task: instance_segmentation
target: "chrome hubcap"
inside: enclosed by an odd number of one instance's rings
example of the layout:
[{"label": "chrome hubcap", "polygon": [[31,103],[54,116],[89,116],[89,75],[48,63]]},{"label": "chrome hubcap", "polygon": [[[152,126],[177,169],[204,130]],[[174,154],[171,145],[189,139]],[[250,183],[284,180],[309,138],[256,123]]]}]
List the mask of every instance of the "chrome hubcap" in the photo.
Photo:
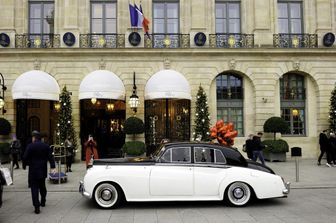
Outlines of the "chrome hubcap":
[{"label": "chrome hubcap", "polygon": [[244,195],[244,190],[241,189],[243,188],[235,188],[233,192],[234,197],[237,199],[241,199]]},{"label": "chrome hubcap", "polygon": [[110,200],[112,196],[112,192],[110,190],[106,189],[104,190],[103,190],[101,194],[101,198],[106,201]]}]

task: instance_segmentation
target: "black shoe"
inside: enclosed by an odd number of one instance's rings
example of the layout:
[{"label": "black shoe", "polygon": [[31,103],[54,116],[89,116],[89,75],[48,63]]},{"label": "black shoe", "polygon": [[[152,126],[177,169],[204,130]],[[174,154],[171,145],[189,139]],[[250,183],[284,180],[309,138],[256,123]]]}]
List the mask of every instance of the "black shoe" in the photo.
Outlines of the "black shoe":
[{"label": "black shoe", "polygon": [[39,214],[40,212],[40,208],[38,207],[36,207],[34,212],[36,213],[34,214]]},{"label": "black shoe", "polygon": [[40,201],[42,202],[40,203],[42,207],[45,207],[46,203],[45,199],[44,201]]},{"label": "black shoe", "polygon": [[72,172],[71,168],[70,170],[69,168],[69,172]]},{"label": "black shoe", "polygon": [[20,167],[18,166],[14,169],[20,169]]}]

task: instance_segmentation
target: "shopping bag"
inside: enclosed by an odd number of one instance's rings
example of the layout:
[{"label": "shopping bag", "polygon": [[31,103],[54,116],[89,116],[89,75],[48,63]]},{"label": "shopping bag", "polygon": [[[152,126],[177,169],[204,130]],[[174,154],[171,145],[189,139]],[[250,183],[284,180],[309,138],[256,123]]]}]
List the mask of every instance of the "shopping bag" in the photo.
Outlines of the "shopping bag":
[{"label": "shopping bag", "polygon": [[0,167],[0,172],[6,183],[5,185],[9,186],[10,185],[13,183],[9,169],[7,168],[2,167],[1,169]]}]

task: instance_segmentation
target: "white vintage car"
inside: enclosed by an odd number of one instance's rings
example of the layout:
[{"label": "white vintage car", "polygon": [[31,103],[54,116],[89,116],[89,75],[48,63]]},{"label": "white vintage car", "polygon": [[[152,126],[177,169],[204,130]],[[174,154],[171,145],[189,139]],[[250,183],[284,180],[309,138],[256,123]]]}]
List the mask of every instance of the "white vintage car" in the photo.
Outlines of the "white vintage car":
[{"label": "white vintage car", "polygon": [[225,200],[231,205],[236,206],[244,206],[254,197],[260,199],[282,197],[287,197],[290,184],[274,173],[270,168],[255,162],[246,160],[237,150],[219,145],[207,143],[197,143],[190,142],[186,143],[169,143],[164,145],[156,152],[154,156],[146,158],[120,158],[95,160],[93,164],[92,168],[88,169],[83,181],[80,182],[79,190],[81,194],[88,198],[92,198],[101,208],[113,208],[117,207],[121,200],[132,201],[192,201]]}]

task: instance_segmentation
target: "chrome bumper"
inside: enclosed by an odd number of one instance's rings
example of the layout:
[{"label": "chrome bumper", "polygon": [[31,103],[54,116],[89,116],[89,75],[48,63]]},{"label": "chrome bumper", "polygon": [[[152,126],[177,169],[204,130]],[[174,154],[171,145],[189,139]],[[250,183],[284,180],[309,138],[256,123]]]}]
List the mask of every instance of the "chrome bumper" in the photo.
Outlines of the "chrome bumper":
[{"label": "chrome bumper", "polygon": [[289,193],[290,191],[290,182],[284,182],[285,188],[282,192],[286,197]]},{"label": "chrome bumper", "polygon": [[89,193],[85,191],[84,184],[83,180],[82,182],[81,180],[79,183],[79,193],[83,194],[81,195],[88,198],[92,198],[91,197]]}]

